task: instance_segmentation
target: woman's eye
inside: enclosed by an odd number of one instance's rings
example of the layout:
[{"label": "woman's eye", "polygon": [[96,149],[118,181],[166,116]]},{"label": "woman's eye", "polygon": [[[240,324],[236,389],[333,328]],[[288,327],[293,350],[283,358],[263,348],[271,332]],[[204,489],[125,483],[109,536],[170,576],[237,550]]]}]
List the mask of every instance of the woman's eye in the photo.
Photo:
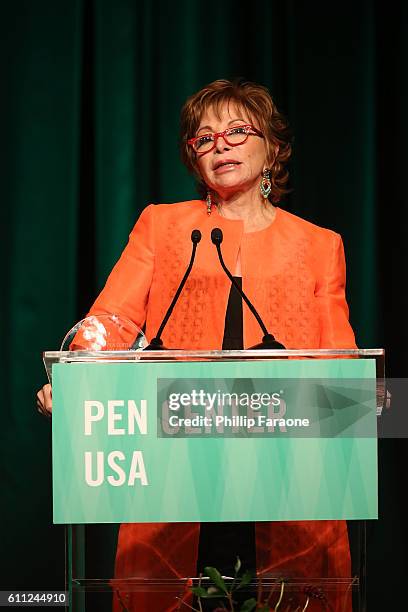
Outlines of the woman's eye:
[{"label": "woman's eye", "polygon": [[209,135],[205,136],[203,136],[199,138],[196,142],[196,146],[199,147],[203,146],[203,145],[207,144],[212,141],[212,137]]},{"label": "woman's eye", "polygon": [[229,131],[230,134],[242,134],[246,132],[246,128],[243,126],[238,126],[234,128],[231,128]]}]

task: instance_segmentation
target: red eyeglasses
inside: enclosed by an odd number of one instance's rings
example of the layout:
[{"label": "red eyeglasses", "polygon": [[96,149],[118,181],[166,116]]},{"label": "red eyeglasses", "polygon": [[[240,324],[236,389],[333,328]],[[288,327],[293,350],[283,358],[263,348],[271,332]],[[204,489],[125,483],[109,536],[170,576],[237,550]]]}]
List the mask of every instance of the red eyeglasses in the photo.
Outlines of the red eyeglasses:
[{"label": "red eyeglasses", "polygon": [[222,137],[227,144],[231,146],[236,146],[242,144],[247,140],[249,135],[256,135],[262,138],[265,136],[256,128],[249,124],[232,127],[218,133],[208,133],[188,140],[187,143],[198,153],[207,153],[215,148],[218,138]]}]

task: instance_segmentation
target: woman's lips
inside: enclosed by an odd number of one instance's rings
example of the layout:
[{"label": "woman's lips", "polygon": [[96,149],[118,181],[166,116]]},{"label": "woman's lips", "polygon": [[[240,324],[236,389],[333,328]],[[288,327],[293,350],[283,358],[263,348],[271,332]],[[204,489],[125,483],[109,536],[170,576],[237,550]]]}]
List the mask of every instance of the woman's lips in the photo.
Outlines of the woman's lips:
[{"label": "woman's lips", "polygon": [[214,173],[219,174],[225,173],[236,169],[240,164],[240,162],[226,161],[227,162],[222,162],[222,164],[218,165],[214,168]]}]

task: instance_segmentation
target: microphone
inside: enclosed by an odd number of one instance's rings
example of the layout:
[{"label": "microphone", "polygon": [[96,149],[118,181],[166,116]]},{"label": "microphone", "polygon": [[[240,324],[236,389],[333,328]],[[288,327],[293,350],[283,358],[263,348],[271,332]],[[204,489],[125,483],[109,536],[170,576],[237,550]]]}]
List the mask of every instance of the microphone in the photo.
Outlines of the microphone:
[{"label": "microphone", "polygon": [[226,274],[245,302],[256,319],[262,330],[263,334],[262,342],[250,348],[251,349],[285,349],[284,345],[278,342],[273,335],[269,333],[257,311],[234,278],[226,266],[224,262],[221,250],[221,244],[223,241],[223,234],[221,228],[214,228],[211,233],[211,239],[214,245],[216,246],[219,259],[222,267]]},{"label": "microphone", "polygon": [[194,229],[191,234],[191,239],[193,246],[190,261],[186,271],[162,322],[155,337],[151,341],[151,343],[143,350],[169,350],[163,344],[161,336],[166,325],[171,315],[190,273],[194,262],[197,246],[200,241],[202,236],[200,230]]}]

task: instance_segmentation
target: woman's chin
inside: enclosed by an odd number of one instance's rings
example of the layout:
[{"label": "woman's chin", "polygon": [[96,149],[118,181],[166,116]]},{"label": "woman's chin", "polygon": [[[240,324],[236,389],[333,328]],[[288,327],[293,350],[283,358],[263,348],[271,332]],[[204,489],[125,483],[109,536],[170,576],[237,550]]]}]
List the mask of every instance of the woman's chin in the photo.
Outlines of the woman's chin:
[{"label": "woman's chin", "polygon": [[252,188],[244,182],[240,181],[227,180],[217,181],[217,182],[213,187],[214,191],[218,193],[222,198],[229,197],[236,193],[248,191]]},{"label": "woman's chin", "polygon": [[230,189],[239,189],[243,187],[248,181],[243,177],[239,176],[237,172],[228,172],[215,177],[214,184],[215,190],[217,187],[221,188]]}]

